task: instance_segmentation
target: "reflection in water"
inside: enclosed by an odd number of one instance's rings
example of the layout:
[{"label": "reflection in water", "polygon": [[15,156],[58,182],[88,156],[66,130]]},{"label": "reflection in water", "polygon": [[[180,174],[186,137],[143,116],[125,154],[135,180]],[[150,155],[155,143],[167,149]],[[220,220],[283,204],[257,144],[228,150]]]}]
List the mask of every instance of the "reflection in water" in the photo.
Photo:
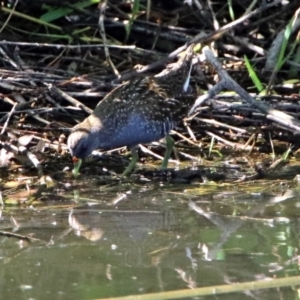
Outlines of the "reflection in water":
[{"label": "reflection in water", "polygon": [[[68,218],[69,224],[78,236],[83,236],[87,239],[91,241],[97,241],[101,238],[103,234],[103,230],[99,227],[100,223],[98,222],[96,224],[94,218],[96,217],[97,221],[100,221],[98,219],[99,214],[97,213],[92,214],[91,212],[89,213],[82,212],[75,214],[74,213],[73,208],[70,213]],[[88,224],[83,224],[86,223]]]},{"label": "reflection in water", "polygon": [[83,208],[72,210],[69,216],[69,225],[75,230],[76,234],[81,235],[92,241],[98,241],[104,234],[111,238],[115,235],[125,238],[129,238],[132,240],[139,240],[149,236],[153,230],[171,230],[172,226],[176,224],[175,215],[171,210],[167,212],[151,211],[108,211],[98,211],[96,207],[93,207],[93,209]]},{"label": "reflection in water", "polygon": [[[278,202],[278,197],[264,194],[261,198],[247,194],[229,193],[221,199],[220,194],[185,196],[181,193],[163,193],[158,189],[152,192],[141,190],[127,194],[127,197],[113,205],[108,201],[99,201],[89,205],[85,204],[68,209],[15,209],[3,211],[0,220],[1,231],[9,231],[39,239],[29,244],[11,237],[1,236],[0,260],[0,279],[1,299],[87,299],[172,290],[255,280],[264,278],[290,276],[299,274],[297,261],[300,227],[298,219],[299,211],[297,198],[288,193],[287,201]],[[292,289],[281,289],[280,292],[272,290],[249,292],[235,295],[234,299],[294,299],[295,295]],[[222,295],[217,298],[232,299],[231,295]],[[284,217],[289,221],[283,223]]]}]

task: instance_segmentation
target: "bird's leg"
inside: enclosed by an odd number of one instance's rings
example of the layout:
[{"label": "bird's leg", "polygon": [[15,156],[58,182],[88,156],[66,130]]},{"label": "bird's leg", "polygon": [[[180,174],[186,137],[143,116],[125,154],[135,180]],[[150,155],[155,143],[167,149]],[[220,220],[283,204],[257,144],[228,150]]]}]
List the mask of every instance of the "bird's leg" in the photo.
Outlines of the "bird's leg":
[{"label": "bird's leg", "polygon": [[73,156],[73,161],[74,167],[72,171],[74,177],[77,177],[79,174],[79,170],[81,166],[82,162],[82,159],[78,159],[74,157]]},{"label": "bird's leg", "polygon": [[163,161],[162,162],[161,169],[166,169],[168,165],[168,161],[170,157],[173,150],[173,147],[175,143],[173,139],[168,135],[165,137],[166,143],[166,150]]},{"label": "bird's leg", "polygon": [[132,157],[131,161],[127,167],[122,174],[122,176],[127,176],[131,174],[139,158],[137,148],[135,147],[130,148]]}]

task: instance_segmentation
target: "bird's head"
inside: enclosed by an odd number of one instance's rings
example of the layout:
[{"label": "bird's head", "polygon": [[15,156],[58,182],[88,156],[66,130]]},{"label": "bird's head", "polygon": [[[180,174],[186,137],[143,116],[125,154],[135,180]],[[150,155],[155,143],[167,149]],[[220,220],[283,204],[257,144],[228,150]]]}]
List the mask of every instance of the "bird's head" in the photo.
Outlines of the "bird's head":
[{"label": "bird's head", "polygon": [[85,129],[86,128],[77,128],[75,127],[73,131],[71,133],[68,138],[68,142],[67,143],[72,157],[79,159],[81,159],[85,158],[91,154],[94,149],[95,151],[95,141],[90,131]]}]

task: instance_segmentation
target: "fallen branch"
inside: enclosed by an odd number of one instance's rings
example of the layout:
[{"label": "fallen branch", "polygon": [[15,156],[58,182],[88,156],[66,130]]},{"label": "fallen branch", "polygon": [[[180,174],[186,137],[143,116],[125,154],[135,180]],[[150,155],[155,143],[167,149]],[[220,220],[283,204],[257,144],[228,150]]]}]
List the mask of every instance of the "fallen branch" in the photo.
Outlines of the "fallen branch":
[{"label": "fallen branch", "polygon": [[212,98],[222,91],[225,90],[231,90],[235,91],[238,95],[248,102],[252,107],[254,107],[265,114],[267,119],[269,119],[295,132],[300,133],[300,122],[295,118],[285,113],[278,110],[274,109],[268,105],[261,101],[256,100],[252,97],[223,69],[221,64],[207,45],[203,48],[203,52],[205,56],[207,61],[214,67],[221,79],[216,85],[205,94],[199,97],[195,102],[192,108],[190,109],[189,114],[190,115],[195,112],[196,108],[209,99]]},{"label": "fallen branch", "polygon": [[300,286],[300,276],[293,276],[295,277],[277,278],[272,279],[256,281],[215,286],[190,289],[177,290],[164,292],[152,293],[141,295],[134,295],[121,297],[107,298],[100,298],[103,300],[153,300],[157,299],[161,300],[172,299],[178,299],[192,297],[197,297],[207,295],[212,295],[214,296],[222,294],[227,294],[235,292],[243,292],[246,290],[255,290],[271,288],[275,288],[291,286]]}]

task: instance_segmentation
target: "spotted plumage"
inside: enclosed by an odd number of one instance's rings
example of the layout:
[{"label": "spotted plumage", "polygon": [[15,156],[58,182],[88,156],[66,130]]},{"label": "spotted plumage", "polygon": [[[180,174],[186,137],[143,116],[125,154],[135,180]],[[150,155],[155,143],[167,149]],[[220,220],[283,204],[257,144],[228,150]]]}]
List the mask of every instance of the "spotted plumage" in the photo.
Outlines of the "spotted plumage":
[{"label": "spotted plumage", "polygon": [[[179,121],[186,115],[191,103],[191,98],[188,94],[188,86],[185,81],[189,80],[191,68],[191,62],[193,54],[191,45],[186,54],[181,57],[177,63],[168,65],[166,69],[158,75],[135,79],[127,82],[116,88],[105,97],[96,107],[93,113],[82,122],[73,128],[68,139],[68,146],[72,156],[82,159],[90,155],[93,150],[98,149],[106,150],[123,146],[129,147],[134,155],[131,165],[125,170],[125,174],[129,174],[132,170],[137,159],[135,148],[138,144],[147,143],[166,137]],[[165,157],[164,166],[165,168],[169,157]]]}]

